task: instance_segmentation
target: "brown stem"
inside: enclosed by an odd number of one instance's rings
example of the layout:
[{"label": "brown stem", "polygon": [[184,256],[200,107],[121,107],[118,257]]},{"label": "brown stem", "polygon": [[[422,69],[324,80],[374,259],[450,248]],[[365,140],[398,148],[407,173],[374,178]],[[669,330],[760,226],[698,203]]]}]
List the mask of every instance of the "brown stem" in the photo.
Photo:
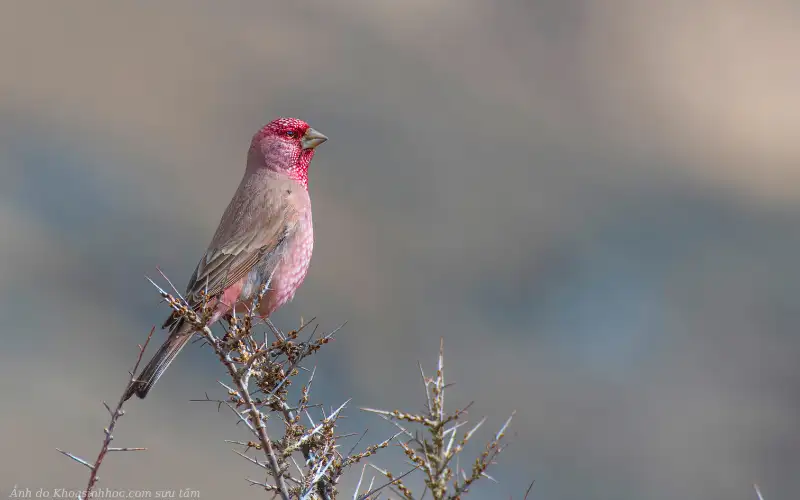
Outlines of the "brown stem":
[{"label": "brown stem", "polygon": [[[124,413],[122,407],[125,401],[127,390],[125,390],[111,416],[111,420],[108,427],[104,429],[105,437],[100,451],[92,467],[90,467],[90,477],[86,488],[81,498],[89,500],[91,492],[99,479],[98,472],[113,440],[113,432],[117,421]],[[129,381],[129,385],[135,382],[135,375],[142,360],[145,351],[152,337],[156,326],[152,327],[144,344],[140,346],[139,354],[133,369],[131,371],[131,378]],[[138,448],[135,450],[142,450],[142,448]]]},{"label": "brown stem", "polygon": [[286,483],[280,470],[279,464],[260,411],[250,396],[248,387],[247,372],[240,373],[235,364],[230,358],[228,354],[221,350],[210,327],[205,326],[201,331],[226,367],[235,384],[241,398],[247,406],[250,417],[253,421],[253,426],[261,444],[273,473],[280,494],[283,500],[290,500]]}]

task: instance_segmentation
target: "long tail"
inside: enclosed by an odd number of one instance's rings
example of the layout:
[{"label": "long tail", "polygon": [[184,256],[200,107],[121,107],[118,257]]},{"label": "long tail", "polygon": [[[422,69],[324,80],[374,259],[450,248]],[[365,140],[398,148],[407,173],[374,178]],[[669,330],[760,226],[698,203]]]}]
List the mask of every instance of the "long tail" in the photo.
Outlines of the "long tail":
[{"label": "long tail", "polygon": [[126,401],[136,394],[140,399],[144,399],[153,386],[163,374],[192,336],[190,328],[184,328],[184,322],[181,320],[174,324],[169,337],[162,345],[147,365],[129,386],[124,397]]}]

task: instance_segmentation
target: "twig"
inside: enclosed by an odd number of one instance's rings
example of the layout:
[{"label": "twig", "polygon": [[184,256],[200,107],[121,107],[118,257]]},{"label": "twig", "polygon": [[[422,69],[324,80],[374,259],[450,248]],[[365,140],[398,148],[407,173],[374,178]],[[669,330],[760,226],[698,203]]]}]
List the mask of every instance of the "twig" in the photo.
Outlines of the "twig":
[{"label": "twig", "polygon": [[525,493],[523,500],[527,500],[532,489],[534,485],[535,481],[534,479],[530,484]]},{"label": "twig", "polygon": [[241,374],[235,364],[231,359],[229,354],[222,351],[216,338],[209,326],[204,326],[201,332],[216,352],[218,356],[227,369],[230,376],[237,388],[239,397],[243,400],[247,407],[250,417],[253,421],[253,430],[258,437],[269,462],[270,469],[274,476],[282,500],[290,500],[287,486],[280,469],[276,455],[260,412],[250,396],[248,385],[248,371]]},{"label": "twig", "polygon": [[[416,470],[418,469],[416,467],[395,478],[390,480],[390,482],[378,487],[374,488],[358,498],[358,500],[366,500],[372,495],[383,489],[395,484],[399,483],[404,478]],[[385,475],[391,476],[391,474],[386,471],[381,470],[376,468],[380,472]]]},{"label": "twig", "polygon": [[144,344],[139,346],[139,353],[133,368],[130,372],[130,378],[125,390],[119,400],[116,408],[112,411],[109,405],[105,401],[103,404],[110,414],[111,418],[109,425],[104,429],[105,437],[100,451],[93,464],[61,450],[56,450],[70,458],[84,465],[90,469],[90,476],[86,488],[79,498],[89,499],[92,491],[99,479],[98,472],[108,451],[143,451],[147,448],[114,448],[110,447],[115,427],[118,420],[124,414],[123,405],[126,400],[125,395],[128,387],[135,382],[135,375],[142,360],[145,351],[152,337],[155,330],[155,326],[153,326],[150,331]]}]

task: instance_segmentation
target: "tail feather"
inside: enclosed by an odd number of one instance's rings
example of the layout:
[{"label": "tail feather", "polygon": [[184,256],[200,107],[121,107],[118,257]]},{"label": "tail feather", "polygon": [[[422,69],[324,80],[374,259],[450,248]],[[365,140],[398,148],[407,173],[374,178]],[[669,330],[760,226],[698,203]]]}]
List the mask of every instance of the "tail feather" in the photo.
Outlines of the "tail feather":
[{"label": "tail feather", "polygon": [[153,386],[163,374],[175,358],[186,344],[192,337],[191,330],[183,328],[183,321],[178,321],[172,325],[170,336],[162,345],[147,365],[129,386],[126,391],[125,396],[126,401],[135,394],[141,399],[145,398],[148,393]]}]

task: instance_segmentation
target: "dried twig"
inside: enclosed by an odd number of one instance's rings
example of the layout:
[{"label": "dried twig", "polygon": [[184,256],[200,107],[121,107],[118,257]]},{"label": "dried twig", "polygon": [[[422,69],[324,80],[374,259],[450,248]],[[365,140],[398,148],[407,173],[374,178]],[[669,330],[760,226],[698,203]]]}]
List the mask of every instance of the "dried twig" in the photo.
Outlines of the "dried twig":
[{"label": "dried twig", "polygon": [[[229,397],[225,400],[213,400],[206,395],[201,401],[214,401],[220,406],[225,403],[246,424],[256,439],[246,443],[234,442],[244,448],[244,452],[234,451],[266,472],[273,482],[248,480],[252,484],[278,495],[285,500],[292,498],[317,498],[327,500],[334,498],[336,484],[346,469],[389,445],[393,438],[368,447],[360,453],[354,453],[357,443],[346,457],[339,452],[337,440],[345,438],[334,431],[347,402],[315,422],[309,411],[319,406],[311,403],[310,395],[315,369],[311,371],[307,384],[300,389],[299,400],[294,404],[289,403],[289,390],[293,380],[304,369],[300,364],[331,341],[340,327],[329,333],[318,335],[315,329],[306,341],[298,341],[299,334],[309,325],[303,322],[298,329],[283,333],[267,320],[263,322],[270,328],[276,340],[269,343],[267,335],[257,336],[254,328],[259,322],[255,312],[268,289],[268,283],[261,288],[252,305],[241,315],[233,313],[228,320],[228,327],[222,337],[216,336],[207,324],[211,312],[208,306],[210,297],[203,297],[204,307],[198,310],[191,308],[181,297],[169,293],[154,283],[162,297],[178,315],[184,318],[214,351],[220,361],[227,369],[230,385],[223,384]],[[279,439],[272,439],[266,423],[272,414],[283,420],[283,436]],[[261,450],[266,460],[260,461],[245,454],[251,449]],[[305,460],[301,464],[292,456],[299,451]],[[301,422],[301,415],[308,417],[309,427]]]},{"label": "dried twig", "polygon": [[[194,401],[211,401],[229,408],[254,436],[251,441],[225,441],[241,448],[233,450],[267,477],[247,481],[284,500],[329,500],[336,498],[338,481],[348,469],[371,458],[394,442],[403,451],[412,468],[399,476],[371,464],[364,463],[353,498],[361,500],[377,499],[385,489],[406,500],[422,499],[429,491],[434,500],[460,500],[480,478],[494,479],[485,472],[505,446],[504,436],[511,419],[509,418],[467,470],[461,468],[460,456],[465,447],[481,427],[485,418],[471,425],[465,420],[472,403],[453,412],[446,412],[444,394],[448,386],[444,381],[443,341],[440,346],[435,376],[427,377],[420,364],[419,368],[425,391],[425,410],[418,413],[361,408],[392,423],[398,430],[394,435],[357,451],[366,433],[340,434],[336,429],[349,400],[326,413],[321,405],[311,402],[311,391],[316,369],[303,367],[304,362],[330,342],[340,327],[327,334],[318,334],[316,327],[304,341],[297,337],[310,324],[303,321],[297,330],[282,332],[267,319],[256,317],[258,305],[269,288],[269,282],[263,285],[252,304],[243,312],[229,314],[223,336],[216,335],[208,324],[212,314],[212,298],[205,293],[198,307],[191,307],[162,272],[174,293],[168,292],[150,280],[175,314],[189,324],[225,367],[229,381],[220,383],[227,393],[225,398],[213,399],[208,396]],[[107,452],[140,450],[144,448],[110,447],[115,423],[124,414],[122,397],[114,410],[104,403],[112,418],[101,451],[94,464],[59,449],[63,454],[90,469],[90,480],[82,498],[88,498],[98,479],[97,472]],[[375,476],[371,480],[365,494],[359,494],[367,465],[378,471],[389,482],[374,488]],[[403,480],[415,471],[422,471],[426,489],[417,497]],[[131,372],[130,384],[134,381],[143,353],[153,334],[152,329]],[[358,437],[346,455],[340,452],[340,440]],[[301,372],[310,373],[306,384],[297,389],[292,386]],[[273,335],[255,333],[255,326],[265,324]],[[253,449],[264,455],[261,459],[247,453]],[[414,425],[424,432],[408,430]]]},{"label": "dried twig", "polygon": [[[125,401],[125,390],[115,409],[112,410],[106,402],[102,403],[111,415],[110,423],[104,430],[105,436],[99,453],[94,462],[90,463],[70,453],[57,449],[61,453],[90,469],[90,476],[86,487],[84,491],[79,497],[79,499],[89,499],[92,491],[99,479],[98,472],[107,453],[111,451],[143,451],[147,448],[135,447],[110,447],[115,427],[118,420],[125,413],[122,407]],[[133,369],[129,372],[130,376],[126,390],[131,384],[135,382],[135,374],[142,360],[145,351],[155,331],[155,327],[152,327],[143,345],[139,345],[139,352],[135,363]]]},{"label": "dried twig", "polygon": [[[472,484],[480,478],[495,480],[485,472],[505,446],[504,437],[513,415],[509,418],[486,446],[481,454],[472,463],[472,467],[469,473],[461,468],[458,460],[461,452],[486,420],[481,419],[458,438],[459,429],[467,424],[463,419],[472,403],[451,413],[445,411],[444,396],[447,386],[444,381],[443,340],[441,341],[436,373],[434,377],[426,377],[420,364],[420,369],[426,396],[426,407],[423,413],[413,413],[396,410],[389,411],[367,408],[361,409],[376,414],[392,422],[408,439],[399,443],[409,461],[425,474],[426,491],[430,490],[434,500],[459,499],[468,492]],[[394,481],[392,485],[403,498],[410,500],[415,498],[410,490],[400,481]],[[398,422],[405,422],[422,426],[428,436],[423,437],[413,434]],[[381,471],[387,478],[392,479],[391,473]],[[451,464],[456,459],[455,469]]]}]

